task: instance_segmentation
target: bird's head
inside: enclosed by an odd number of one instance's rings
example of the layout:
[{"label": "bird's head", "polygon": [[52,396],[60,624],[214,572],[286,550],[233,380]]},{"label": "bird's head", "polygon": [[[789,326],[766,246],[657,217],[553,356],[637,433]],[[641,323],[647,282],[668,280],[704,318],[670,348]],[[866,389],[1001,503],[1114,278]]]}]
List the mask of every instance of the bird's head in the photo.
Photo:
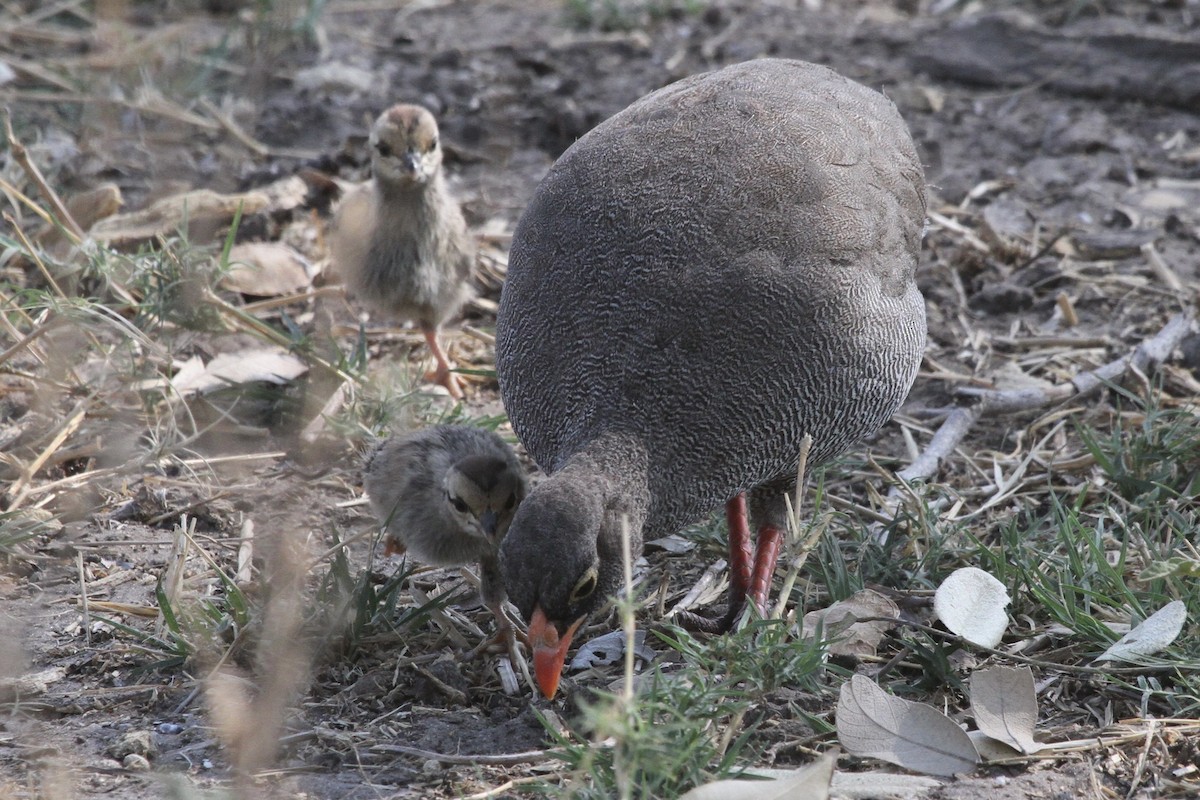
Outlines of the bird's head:
[{"label": "bird's head", "polygon": [[486,455],[472,455],[457,462],[447,471],[443,483],[448,509],[463,529],[487,541],[493,548],[497,547],[507,532],[515,511],[524,498],[527,490],[525,476],[518,466],[501,457]]},{"label": "bird's head", "polygon": [[576,631],[618,591],[623,580],[621,530],[628,523],[633,554],[640,552],[640,519],[630,520],[621,502],[613,502],[604,479],[561,472],[554,475],[539,484],[520,505],[501,549],[501,567],[507,592],[529,625],[528,635],[538,684],[547,699],[555,695],[568,648]]},{"label": "bird's head", "polygon": [[373,174],[378,182],[396,186],[407,185],[421,185],[429,182],[437,173],[442,162],[442,150],[440,146],[437,123],[429,111],[420,106],[400,104],[392,107],[379,116],[371,128],[369,137]]}]

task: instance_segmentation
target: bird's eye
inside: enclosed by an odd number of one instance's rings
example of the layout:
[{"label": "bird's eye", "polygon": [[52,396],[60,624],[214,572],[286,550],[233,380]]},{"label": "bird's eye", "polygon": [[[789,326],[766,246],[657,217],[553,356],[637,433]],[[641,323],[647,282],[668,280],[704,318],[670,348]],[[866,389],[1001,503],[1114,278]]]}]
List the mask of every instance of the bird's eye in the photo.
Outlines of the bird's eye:
[{"label": "bird's eye", "polygon": [[438,145],[438,138],[434,136],[430,141],[428,149],[430,151],[437,149]]},{"label": "bird's eye", "polygon": [[509,495],[506,501],[504,506],[504,510],[512,510],[516,503],[516,495]]},{"label": "bird's eye", "polygon": [[583,575],[572,590],[569,599],[569,603],[574,604],[581,602],[591,596],[597,587],[598,579],[598,574],[595,567],[591,567]]},{"label": "bird's eye", "polygon": [[381,157],[391,157],[393,153],[392,148],[387,144],[383,142],[378,142],[375,146],[376,150]]},{"label": "bird's eye", "polygon": [[452,506],[460,513],[469,513],[469,507],[467,503],[459,497],[455,496],[447,496]]}]

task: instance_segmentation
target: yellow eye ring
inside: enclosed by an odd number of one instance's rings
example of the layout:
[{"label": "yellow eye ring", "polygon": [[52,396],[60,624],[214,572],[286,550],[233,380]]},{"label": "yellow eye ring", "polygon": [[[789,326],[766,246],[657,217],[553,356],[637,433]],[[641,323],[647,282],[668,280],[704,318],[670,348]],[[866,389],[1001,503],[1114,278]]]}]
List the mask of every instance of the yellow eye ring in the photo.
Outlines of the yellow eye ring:
[{"label": "yellow eye ring", "polygon": [[593,566],[588,569],[579,580],[571,591],[569,598],[569,603],[574,604],[579,603],[591,596],[597,588],[598,580],[598,572],[597,568]]}]

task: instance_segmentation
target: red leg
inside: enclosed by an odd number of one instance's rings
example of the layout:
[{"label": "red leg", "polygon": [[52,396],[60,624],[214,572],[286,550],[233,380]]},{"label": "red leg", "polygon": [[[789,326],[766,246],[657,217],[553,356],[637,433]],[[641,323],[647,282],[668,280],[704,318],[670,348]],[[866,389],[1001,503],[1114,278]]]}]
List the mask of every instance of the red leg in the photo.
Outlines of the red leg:
[{"label": "red leg", "polygon": [[758,532],[753,573],[747,591],[749,600],[755,604],[761,616],[766,616],[766,606],[770,591],[776,563],[782,542],[783,534],[781,529],[772,525],[762,525]]},{"label": "red leg", "polygon": [[726,503],[729,557],[731,580],[731,601],[736,600],[740,604],[751,584],[752,568],[754,556],[751,544],[745,493],[740,493]]},{"label": "red leg", "polygon": [[689,629],[716,634],[727,632],[733,627],[745,606],[748,591],[752,586],[753,567],[755,555],[751,545],[746,498],[743,492],[726,502],[726,513],[728,529],[730,580],[729,601],[725,615],[720,618],[707,618],[689,612],[680,616],[681,623]]}]

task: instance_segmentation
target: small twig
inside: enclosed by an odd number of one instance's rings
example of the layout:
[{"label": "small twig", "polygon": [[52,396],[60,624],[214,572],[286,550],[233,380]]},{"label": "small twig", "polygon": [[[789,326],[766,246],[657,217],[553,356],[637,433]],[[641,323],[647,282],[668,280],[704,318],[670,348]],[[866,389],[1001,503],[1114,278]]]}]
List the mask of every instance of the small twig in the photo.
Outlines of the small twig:
[{"label": "small twig", "polygon": [[234,581],[236,585],[243,586],[250,584],[252,578],[254,543],[254,525],[252,519],[246,518],[243,522],[241,529],[241,540],[237,553],[237,563]]},{"label": "small twig", "polygon": [[14,218],[7,211],[2,214],[4,220],[11,226],[29,258],[33,260],[39,271],[58,297],[65,298],[66,294],[59,285],[40,256],[37,249],[17,224]]},{"label": "small twig", "polygon": [[86,235],[72,216],[59,196],[50,186],[35,163],[30,159],[27,149],[17,138],[12,126],[11,111],[6,107],[3,112],[5,132],[14,158],[29,178],[37,187],[53,211],[55,216],[79,241]]},{"label": "small twig", "polygon": [[465,693],[443,681],[430,671],[422,667],[417,667],[415,670],[432,683],[435,688],[447,697],[450,701],[460,705],[465,705],[467,702],[467,697]]},{"label": "small twig", "polygon": [[317,151],[289,148],[275,148],[258,141],[241,127],[233,118],[223,112],[207,98],[201,97],[199,101],[200,106],[220,124],[232,137],[257,155],[263,157],[283,157],[304,160],[313,160],[321,154]]},{"label": "small twig", "polygon": [[87,593],[86,577],[82,551],[76,551],[76,562],[80,588],[80,605],[84,628],[86,645],[91,648],[91,623],[89,601]]},{"label": "small twig", "polygon": [[1154,242],[1149,242],[1141,246],[1141,251],[1146,258],[1152,270],[1158,279],[1170,290],[1175,293],[1182,293],[1186,291],[1184,284],[1174,270],[1169,266],[1155,247]]},{"label": "small twig", "polygon": [[427,760],[435,760],[444,764],[494,766],[516,766],[526,764],[536,764],[555,759],[559,757],[557,752],[552,750],[538,751],[527,751],[509,754],[482,754],[476,755],[448,754],[400,745],[378,744],[371,747],[371,752],[392,753],[411,756]]},{"label": "small twig", "polygon": [[1130,785],[1125,800],[1132,800],[1142,779],[1157,727],[1156,720],[1150,718],[1145,735],[1145,741],[1138,758],[1133,776],[1130,780]]},{"label": "small twig", "polygon": [[[1133,351],[1098,368],[1077,374],[1070,382],[1046,388],[996,390],[965,386],[956,389],[957,396],[974,400],[974,404],[953,408],[924,451],[907,467],[896,474],[904,483],[931,478],[935,475],[942,459],[948,457],[982,415],[1020,412],[1033,410],[1090,393],[1117,379],[1126,372],[1143,371],[1152,363],[1163,363],[1191,328],[1195,313],[1190,310],[1171,318],[1157,334],[1139,344]],[[898,497],[899,487],[893,487],[888,498]]]},{"label": "small twig", "polygon": [[22,474],[12,485],[9,490],[13,498],[7,507],[9,511],[14,510],[21,506],[32,492],[29,485],[35,475],[52,455],[57,451],[70,435],[76,431],[86,415],[87,407],[86,402],[81,402],[60,425],[57,433],[43,451],[26,467],[22,469]]},{"label": "small twig", "polygon": [[667,619],[687,611],[696,604],[700,596],[712,586],[728,565],[726,560],[720,559],[710,565],[682,599],[675,604],[665,616]]}]

